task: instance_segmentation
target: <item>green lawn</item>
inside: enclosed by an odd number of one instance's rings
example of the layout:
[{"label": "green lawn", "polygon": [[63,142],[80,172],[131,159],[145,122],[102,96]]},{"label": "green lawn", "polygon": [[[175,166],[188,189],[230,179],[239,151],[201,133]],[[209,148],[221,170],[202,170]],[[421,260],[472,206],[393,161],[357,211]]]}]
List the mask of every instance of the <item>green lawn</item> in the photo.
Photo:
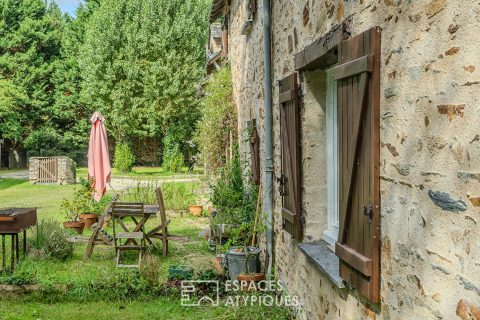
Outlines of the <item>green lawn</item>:
[{"label": "green lawn", "polygon": [[24,320],[33,319],[37,320],[52,319],[68,319],[72,320],[95,319],[120,319],[125,320],[158,319],[179,320],[188,319],[233,320],[267,319],[272,320],[289,319],[288,314],[283,310],[273,307],[238,307],[234,308],[228,307],[182,307],[177,299],[163,298],[159,298],[144,302],[135,301],[121,302],[109,302],[95,301],[87,303],[55,303],[51,304],[33,303],[23,303],[20,301],[0,301],[0,320]]},{"label": "green lawn", "polygon": [[[161,246],[159,241],[141,270],[119,269],[115,267],[113,246],[97,246],[91,259],[84,260],[86,244],[76,244],[73,256],[64,261],[27,257],[16,269],[12,276],[0,276],[0,284],[39,284],[43,290],[34,294],[24,294],[13,298],[0,296],[0,320],[15,319],[155,319],[163,318],[170,319],[290,319],[284,309],[268,307],[244,307],[240,308],[210,307],[181,307],[178,286],[168,281],[168,267],[182,265],[193,267],[197,274],[211,270],[215,255],[209,251],[207,241],[198,237],[199,231],[209,226],[208,217],[193,217],[187,213],[168,211],[170,222],[169,231],[173,234],[187,237],[187,241],[170,241],[168,258],[160,255]],[[72,196],[74,186],[40,185],[33,185],[26,181],[3,178],[0,182],[0,207],[38,207],[38,219],[54,219],[60,224],[64,219],[60,206],[61,200]],[[147,225],[147,229],[159,221],[150,220]],[[84,235],[90,235],[89,229]]]},{"label": "green lawn", "polygon": [[[28,258],[17,270],[18,274],[27,272],[35,274],[35,282],[42,284],[83,284],[101,281],[116,281],[123,271],[115,268],[113,247],[96,246],[92,259],[84,261],[83,256],[86,248],[86,244],[76,244],[73,257],[62,263],[50,260],[34,261]],[[38,219],[55,219],[60,225],[65,219],[60,206],[62,198],[71,198],[75,187],[70,185],[63,186],[55,185],[33,185],[27,181],[11,179],[2,179],[0,183],[0,201],[1,207],[37,207],[37,213]],[[200,230],[208,227],[208,218],[202,217],[193,217],[185,212],[168,212],[170,221],[169,232],[173,234],[188,237],[189,241],[179,242],[170,241],[170,253],[168,257],[161,257],[160,280],[165,281],[167,277],[167,270],[170,265],[189,264],[195,264],[195,260],[200,262],[200,268],[206,265],[215,258],[208,250],[207,242],[197,237]],[[147,230],[159,224],[158,219],[150,219],[147,224]],[[156,248],[161,248],[161,242],[155,239]],[[89,236],[92,232],[86,229],[83,236]],[[127,221],[127,226],[131,227],[133,225]],[[111,227],[107,231],[111,232]]]},{"label": "green lawn", "polygon": [[75,186],[71,185],[62,186],[58,185],[33,185],[29,182],[24,180],[8,179],[0,179],[0,207],[38,207],[38,218],[53,218],[59,221],[63,219],[63,213],[61,212],[60,205],[62,198],[71,198]]},{"label": "green lawn", "polygon": [[[187,167],[182,168],[182,171],[175,173],[164,170],[162,167],[145,167],[141,166],[139,167],[134,167],[132,172],[128,173],[121,173],[115,168],[112,169],[112,177],[117,178],[122,178],[147,179],[167,177],[174,176],[185,175],[189,176],[192,175],[198,175],[203,174],[203,168],[194,168],[193,171],[189,171]],[[86,177],[88,170],[86,167],[77,168],[77,177]]]}]

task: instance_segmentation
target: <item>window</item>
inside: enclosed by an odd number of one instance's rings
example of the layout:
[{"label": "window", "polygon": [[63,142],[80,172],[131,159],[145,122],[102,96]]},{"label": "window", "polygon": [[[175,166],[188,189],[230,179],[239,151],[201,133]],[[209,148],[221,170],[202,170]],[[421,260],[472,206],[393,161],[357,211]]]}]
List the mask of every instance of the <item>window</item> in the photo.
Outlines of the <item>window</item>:
[{"label": "window", "polygon": [[338,130],[337,94],[337,84],[335,80],[334,82],[332,68],[326,70],[325,78],[326,82],[326,122],[327,170],[327,202],[328,226],[324,233],[324,237],[325,241],[332,245],[337,241],[339,229],[339,176],[338,155],[339,153]]}]

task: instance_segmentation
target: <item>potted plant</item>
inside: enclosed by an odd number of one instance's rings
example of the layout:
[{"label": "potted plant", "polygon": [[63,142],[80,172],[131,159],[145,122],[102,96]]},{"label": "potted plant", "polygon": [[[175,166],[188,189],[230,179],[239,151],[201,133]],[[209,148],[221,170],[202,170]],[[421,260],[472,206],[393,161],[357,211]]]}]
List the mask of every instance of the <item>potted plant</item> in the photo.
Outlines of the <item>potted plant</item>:
[{"label": "potted plant", "polygon": [[192,184],[192,189],[187,199],[188,203],[189,203],[188,207],[188,211],[194,216],[201,216],[203,211],[203,206],[197,204],[200,199],[200,197],[199,196],[195,194],[193,185]]},{"label": "potted plant", "polygon": [[85,223],[81,221],[78,221],[78,213],[82,206],[82,203],[76,199],[70,200],[63,199],[61,206],[64,210],[67,221],[64,222],[63,225],[66,228],[75,230],[78,234],[82,234],[84,229]]},{"label": "potted plant", "polygon": [[96,213],[92,213],[93,202],[91,185],[91,181],[83,178],[80,178],[80,187],[75,189],[72,201],[65,199],[62,202],[62,207],[65,213],[67,220],[64,224],[65,229],[66,228],[76,229],[77,233],[82,234],[85,227],[89,227],[96,221],[97,217]]},{"label": "potted plant", "polygon": [[203,206],[201,205],[200,205],[193,204],[188,206],[188,209],[191,214],[195,216],[201,216],[203,210]]},{"label": "potted plant", "polygon": [[76,194],[78,198],[83,200],[81,208],[79,208],[79,221],[84,222],[85,224],[84,228],[90,228],[98,219],[98,208],[96,208],[96,203],[93,198],[93,190],[91,187],[93,181],[82,178],[80,180],[80,188]]}]

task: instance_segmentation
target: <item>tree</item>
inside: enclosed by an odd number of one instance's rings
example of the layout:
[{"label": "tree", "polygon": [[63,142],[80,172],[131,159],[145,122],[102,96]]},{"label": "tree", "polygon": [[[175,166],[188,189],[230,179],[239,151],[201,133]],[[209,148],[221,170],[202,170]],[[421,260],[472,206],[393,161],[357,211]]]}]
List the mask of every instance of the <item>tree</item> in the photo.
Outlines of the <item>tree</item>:
[{"label": "tree", "polygon": [[92,16],[86,29],[85,41],[81,50],[80,63],[83,78],[82,99],[93,108],[102,112],[106,117],[115,140],[128,141],[134,137],[163,137],[168,132],[174,132],[174,141],[184,147],[192,136],[195,122],[198,116],[199,103],[197,98],[198,84],[203,76],[204,70],[204,54],[203,47],[207,40],[208,30],[208,15],[210,0],[104,0]]},{"label": "tree", "polygon": [[88,141],[90,124],[89,119],[94,110],[86,103],[82,102],[80,96],[82,81],[79,63],[79,55],[84,39],[85,29],[91,15],[99,6],[98,1],[92,0],[86,0],[76,11],[76,18],[74,19],[64,14],[65,23],[61,38],[61,52],[60,59],[56,61],[55,70],[52,76],[54,85],[54,103],[51,107],[53,116],[53,121],[60,131],[59,144],[63,150],[71,153],[74,151],[84,158],[86,154],[86,149]]}]

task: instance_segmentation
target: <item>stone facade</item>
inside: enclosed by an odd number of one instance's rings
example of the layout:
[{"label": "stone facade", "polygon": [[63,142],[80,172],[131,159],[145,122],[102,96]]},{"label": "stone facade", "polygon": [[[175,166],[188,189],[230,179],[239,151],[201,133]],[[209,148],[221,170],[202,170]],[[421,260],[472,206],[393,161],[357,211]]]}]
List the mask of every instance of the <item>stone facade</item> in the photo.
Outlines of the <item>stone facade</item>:
[{"label": "stone facade", "polygon": [[[480,1],[410,0],[289,0],[272,2],[273,135],[275,176],[280,176],[280,154],[278,88],[276,82],[294,72],[294,55],[350,16],[352,36],[375,26],[382,28],[380,121],[381,149],[381,303],[372,306],[354,290],[339,289],[306,258],[290,235],[282,230],[280,213],[281,199],[274,184],[274,262],[278,278],[285,282],[290,293],[299,296],[302,306],[298,311],[299,319],[478,319],[480,304],[480,162],[479,102],[480,76]],[[325,78],[323,70],[300,73],[301,85],[304,95],[301,113],[302,185],[302,214],[305,218],[304,242],[322,240],[327,221],[325,114],[322,92],[318,90]],[[238,108],[241,152],[249,160],[249,145],[243,142],[248,120],[257,119],[260,141],[264,141],[263,112],[263,69],[262,0],[257,1],[258,8],[251,31],[246,35],[241,34],[247,16],[245,0],[232,0],[229,7],[229,58],[233,73],[234,99]],[[262,175],[265,156],[264,146],[260,143]]]},{"label": "stone facade", "polygon": [[[51,157],[57,160],[57,179],[56,183],[61,185],[68,184],[74,184],[76,181],[76,169],[75,162],[71,158],[67,157]],[[29,179],[31,183],[37,183],[38,179],[40,160],[46,158],[38,157],[30,157],[29,160]]]}]

